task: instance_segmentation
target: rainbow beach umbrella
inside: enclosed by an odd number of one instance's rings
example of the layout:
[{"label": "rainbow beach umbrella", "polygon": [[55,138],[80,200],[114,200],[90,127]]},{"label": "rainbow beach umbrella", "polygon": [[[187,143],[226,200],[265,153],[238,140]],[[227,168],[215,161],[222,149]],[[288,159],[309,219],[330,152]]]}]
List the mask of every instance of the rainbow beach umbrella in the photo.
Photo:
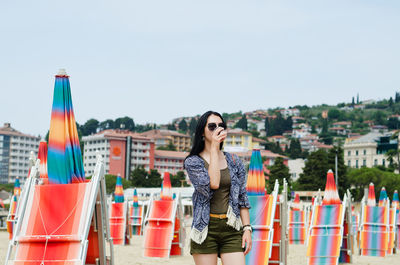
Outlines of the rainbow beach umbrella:
[{"label": "rainbow beach umbrella", "polygon": [[138,207],[139,206],[138,201],[138,197],[137,190],[135,187],[133,197],[133,205],[134,207]]},{"label": "rainbow beach umbrella", "polygon": [[48,155],[47,159],[48,163],[48,174],[49,182],[53,184],[66,184],[74,182],[83,182],[85,181],[82,157],[78,135],[73,109],[69,77],[62,68],[56,76],[54,91],[53,102],[50,126],[49,136]]},{"label": "rainbow beach umbrella", "polygon": [[14,188],[13,193],[15,196],[19,196],[21,194],[21,190],[19,177],[16,177],[14,185]]},{"label": "rainbow beach umbrella", "polygon": [[326,185],[324,193],[324,196],[322,204],[325,205],[341,204],[341,202],[336,185],[334,178],[334,175],[332,170],[329,170],[327,174],[327,178]]},{"label": "rainbow beach umbrella", "polygon": [[160,197],[161,200],[172,200],[172,189],[171,185],[170,176],[169,172],[164,172],[164,175],[162,185],[162,189]]},{"label": "rainbow beach umbrella", "polygon": [[382,187],[380,194],[378,205],[379,206],[384,206],[387,201],[388,198],[387,193],[385,187]]},{"label": "rainbow beach umbrella", "polygon": [[248,175],[246,188],[248,193],[248,195],[265,195],[265,179],[263,169],[263,165],[260,150],[255,148],[252,152],[252,154],[250,162]]},{"label": "rainbow beach umbrella", "polygon": [[47,179],[48,178],[47,169],[47,143],[43,140],[42,140],[39,145],[38,158],[39,159],[40,159],[39,171],[40,177],[41,178]]},{"label": "rainbow beach umbrella", "polygon": [[292,206],[292,210],[300,210],[300,197],[298,193],[296,193],[295,196]]},{"label": "rainbow beach umbrella", "polygon": [[123,203],[124,201],[124,194],[123,190],[122,179],[119,173],[116,180],[116,185],[114,195],[114,201],[117,203]]},{"label": "rainbow beach umbrella", "polygon": [[[400,207],[399,197],[398,192],[399,191],[395,190],[393,196],[392,207],[394,207],[398,210],[396,211],[399,211]],[[399,239],[400,241],[400,238]]]},{"label": "rainbow beach umbrella", "polygon": [[375,184],[371,183],[369,185],[368,195],[367,204],[369,206],[376,206],[376,201],[375,194],[374,185]]}]

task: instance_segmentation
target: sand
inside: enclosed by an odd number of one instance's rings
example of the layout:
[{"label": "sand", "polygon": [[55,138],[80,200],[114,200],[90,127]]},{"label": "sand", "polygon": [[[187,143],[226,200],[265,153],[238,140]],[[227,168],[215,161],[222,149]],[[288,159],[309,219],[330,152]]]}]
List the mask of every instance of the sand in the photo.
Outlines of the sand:
[{"label": "sand", "polygon": [[[188,243],[185,248],[184,256],[177,257],[173,257],[169,259],[159,259],[143,258],[142,255],[143,236],[136,236],[131,240],[131,245],[125,246],[114,246],[114,251],[115,265],[152,265],[159,264],[182,265],[194,265],[193,259],[189,253]],[[361,257],[357,255],[354,255],[353,264],[362,265],[381,265],[386,264],[395,265],[400,264],[400,253],[383,258],[375,257]],[[306,264],[306,247],[303,245],[289,245],[288,265],[301,265]],[[0,263],[4,263],[8,244],[8,233],[3,231],[0,234]]]}]

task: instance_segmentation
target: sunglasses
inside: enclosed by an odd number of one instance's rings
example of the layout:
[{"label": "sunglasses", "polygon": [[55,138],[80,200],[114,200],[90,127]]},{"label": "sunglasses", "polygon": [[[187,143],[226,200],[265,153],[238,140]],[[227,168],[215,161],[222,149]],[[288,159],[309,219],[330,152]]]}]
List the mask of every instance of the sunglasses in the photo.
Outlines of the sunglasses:
[{"label": "sunglasses", "polygon": [[207,126],[209,130],[210,131],[212,132],[213,131],[217,128],[220,127],[224,129],[225,131],[226,127],[226,124],[224,123],[217,123],[219,124],[213,123],[209,123]]}]

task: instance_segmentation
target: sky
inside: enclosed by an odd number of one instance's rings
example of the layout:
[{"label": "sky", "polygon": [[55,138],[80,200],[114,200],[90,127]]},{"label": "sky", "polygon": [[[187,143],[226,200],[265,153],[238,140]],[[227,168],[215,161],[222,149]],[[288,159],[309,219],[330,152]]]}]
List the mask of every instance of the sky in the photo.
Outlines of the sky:
[{"label": "sky", "polygon": [[65,68],[70,77],[75,116],[78,123],[83,123],[92,117],[100,121],[126,116],[132,117],[136,123],[167,123],[176,117],[197,115],[209,110],[231,112],[303,105],[335,104],[348,101],[359,92],[361,100],[388,98],[400,90],[400,0],[379,1],[363,0],[358,1],[322,0],[282,1],[204,0],[200,1],[180,0],[102,0],[68,1],[48,0],[22,1],[2,0],[0,4],[0,127],[5,122],[11,122],[12,127],[25,133],[45,135],[49,127],[55,75],[60,68]]}]

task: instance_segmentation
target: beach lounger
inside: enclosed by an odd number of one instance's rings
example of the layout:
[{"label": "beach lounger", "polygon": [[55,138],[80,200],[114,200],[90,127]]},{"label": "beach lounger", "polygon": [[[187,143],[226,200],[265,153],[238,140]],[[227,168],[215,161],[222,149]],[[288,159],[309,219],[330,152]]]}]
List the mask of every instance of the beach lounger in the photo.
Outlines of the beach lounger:
[{"label": "beach lounger", "polygon": [[[104,166],[100,155],[98,159],[93,177],[90,181],[70,184],[41,184],[41,180],[37,176],[39,164],[32,168],[30,176],[27,180],[20,201],[18,218],[13,237],[9,245],[5,264],[22,265],[32,265],[36,264],[55,265],[63,264],[70,265],[99,264],[104,265],[113,264],[112,251],[112,243],[109,239],[109,235],[105,195]],[[106,240],[109,244],[109,256],[106,252]]]},{"label": "beach lounger", "polygon": [[272,246],[274,234],[274,220],[277,201],[279,186],[278,182],[276,182],[272,194],[258,195],[248,195],[251,207],[249,211],[250,215],[250,223],[253,228],[252,237],[252,249],[245,257],[246,263],[247,265],[258,264],[267,264],[271,255]]},{"label": "beach lounger", "polygon": [[[149,210],[144,222],[144,251],[143,253],[144,257],[151,257],[168,258],[171,254],[172,242],[173,244],[175,234],[176,222],[176,217],[181,218],[177,215],[178,209],[178,205],[180,201],[180,193],[175,200],[150,200]],[[179,224],[179,229],[182,235],[182,226]],[[183,249],[183,241],[181,241],[179,246]],[[174,249],[174,253],[176,253],[176,249]],[[180,219],[180,224],[183,222]]]},{"label": "beach lounger", "polygon": [[127,203],[126,201],[124,202],[111,202],[110,209],[110,215],[109,219],[110,223],[110,234],[114,245],[122,245],[129,244],[129,240],[127,238]]}]

